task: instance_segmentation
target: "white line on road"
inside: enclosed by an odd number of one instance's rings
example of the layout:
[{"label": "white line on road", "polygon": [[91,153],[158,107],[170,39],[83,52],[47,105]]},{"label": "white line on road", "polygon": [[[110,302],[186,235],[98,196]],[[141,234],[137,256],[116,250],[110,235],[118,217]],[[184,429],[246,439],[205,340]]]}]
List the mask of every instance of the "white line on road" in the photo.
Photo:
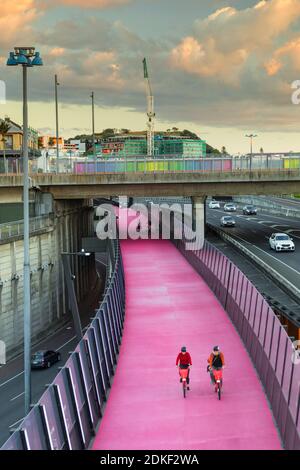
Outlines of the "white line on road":
[{"label": "white line on road", "polygon": [[25,417],[23,417],[17,421],[11,425],[10,424],[9,428],[13,427],[20,422],[24,420]]},{"label": "white line on road", "polygon": [[16,396],[9,400],[11,401],[11,402],[15,400],[23,395],[24,395],[25,392],[24,392],[20,393],[20,394]]},{"label": "white line on road", "polygon": [[10,382],[24,373],[24,371],[21,372],[16,375],[12,377],[6,381],[0,384],[0,388]]},{"label": "white line on road", "polygon": [[300,275],[300,272],[295,269],[277,258],[271,254],[264,250],[260,248],[246,240],[236,235],[234,235],[234,237],[244,242],[262,252],[266,255],[277,261],[296,273],[298,275]]},{"label": "white line on road", "polygon": [[[0,384],[0,388],[7,384],[13,380],[20,376],[25,372],[23,371],[21,371],[21,372],[12,377],[6,381]],[[59,350],[58,351],[65,347],[65,346],[75,339],[76,339],[76,336],[73,336],[72,338],[62,345],[55,350]]]},{"label": "white line on road", "polygon": [[63,345],[58,348],[55,349],[58,351],[64,347],[68,344],[75,339],[76,339],[76,335],[74,336],[69,340],[63,344]]}]

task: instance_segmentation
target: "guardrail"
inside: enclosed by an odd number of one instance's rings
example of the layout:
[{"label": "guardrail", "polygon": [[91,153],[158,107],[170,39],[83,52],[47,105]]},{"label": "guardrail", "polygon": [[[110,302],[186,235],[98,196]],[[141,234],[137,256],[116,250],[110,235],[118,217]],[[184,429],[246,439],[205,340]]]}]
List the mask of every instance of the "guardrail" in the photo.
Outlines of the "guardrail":
[{"label": "guardrail", "polygon": [[[0,242],[7,240],[12,237],[23,236],[24,232],[24,221],[22,220],[12,222],[0,224]],[[53,226],[54,222],[53,217],[47,215],[43,216],[34,217],[30,218],[29,227],[30,233],[34,233]]]},{"label": "guardrail", "polygon": [[[237,196],[233,198],[238,202],[245,205],[250,204],[254,205],[258,208],[260,213],[264,213],[268,215],[275,214],[273,215],[278,215],[286,217],[300,218],[300,200],[299,203],[299,207],[290,207],[282,205],[278,202],[273,201],[264,196],[257,197],[253,196]],[[292,199],[288,199],[288,201],[292,201]]]},{"label": "guardrail", "polygon": [[185,250],[184,241],[173,240],[175,245],[195,269],[203,278],[219,300],[239,333],[247,349],[264,387],[272,409],[285,448],[291,450],[300,450],[300,359],[299,350],[295,351],[293,344],[279,320],[264,298],[247,278],[223,253],[206,241],[202,250],[190,251]]},{"label": "guardrail", "polygon": [[83,338],[54,380],[20,425],[2,447],[1,450],[68,450],[87,449],[96,431],[97,426],[101,417],[110,386],[111,377],[113,376],[122,335],[124,317],[125,295],[123,264],[118,242],[114,240],[112,244],[115,262],[114,269],[104,295],[103,301]]}]

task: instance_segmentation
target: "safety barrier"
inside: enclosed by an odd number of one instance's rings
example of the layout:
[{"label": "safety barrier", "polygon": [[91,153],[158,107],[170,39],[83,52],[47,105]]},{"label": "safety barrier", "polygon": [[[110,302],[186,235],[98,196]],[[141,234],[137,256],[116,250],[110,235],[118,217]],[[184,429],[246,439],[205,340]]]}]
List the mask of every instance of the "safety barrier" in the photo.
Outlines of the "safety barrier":
[{"label": "safety barrier", "polygon": [[[15,237],[23,236],[24,230],[24,220],[17,221],[0,224],[0,242]],[[29,225],[29,230],[32,234],[37,232],[51,228],[54,224],[54,220],[52,216],[46,215],[44,216],[39,216],[30,218]]]},{"label": "safety barrier", "polygon": [[[192,172],[216,172],[271,171],[278,171],[299,173],[300,167],[300,155],[294,155],[260,154],[232,156],[231,155],[209,154],[205,156],[199,155],[191,155],[176,154],[172,155],[161,155],[151,156],[143,155],[121,156],[112,155],[108,156],[80,157],[75,156],[69,157],[60,157],[57,165],[56,158],[50,158],[46,168],[39,168],[39,164],[37,160],[31,161],[30,170],[30,174],[45,173],[80,174],[103,173],[151,173],[155,172],[159,173]],[[8,174],[22,174],[22,164],[19,168],[11,167]],[[0,175],[3,174],[0,167]],[[19,158],[21,163],[22,157]]]},{"label": "safety barrier", "polygon": [[1,450],[64,450],[87,449],[93,437],[102,414],[116,363],[123,329],[125,298],[124,274],[121,254],[118,241],[114,240],[112,250],[113,254],[114,268],[109,282],[105,291],[103,300],[88,330],[54,380],[20,425],[3,446]]},{"label": "safety barrier", "polygon": [[206,241],[202,249],[193,251],[185,250],[185,243],[181,240],[173,240],[176,246],[189,262],[203,278],[214,293],[228,314],[240,335],[247,349],[265,389],[268,398],[285,448],[289,450],[300,450],[300,445],[300,356],[279,320],[269,305],[255,287],[247,278],[223,253]]}]

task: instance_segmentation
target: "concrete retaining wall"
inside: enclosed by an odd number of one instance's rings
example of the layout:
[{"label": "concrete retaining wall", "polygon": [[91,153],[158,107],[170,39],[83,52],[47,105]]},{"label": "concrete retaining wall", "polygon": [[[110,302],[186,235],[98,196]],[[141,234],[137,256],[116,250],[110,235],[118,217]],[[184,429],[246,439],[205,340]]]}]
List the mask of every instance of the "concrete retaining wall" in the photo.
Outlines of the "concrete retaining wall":
[{"label": "concrete retaining wall", "polygon": [[[51,332],[69,319],[68,305],[61,259],[61,252],[77,251],[81,249],[81,238],[93,235],[93,211],[82,201],[71,201],[69,202],[56,202],[54,215],[53,226],[46,227],[37,234],[33,234],[30,238],[32,336],[33,342]],[[23,332],[23,240],[13,237],[0,245],[0,340],[6,342],[7,358],[14,356],[22,350]],[[72,270],[76,276],[76,286],[77,296],[79,301],[83,298],[95,281],[95,273],[93,260],[87,257],[80,258],[73,256],[71,260]]]}]

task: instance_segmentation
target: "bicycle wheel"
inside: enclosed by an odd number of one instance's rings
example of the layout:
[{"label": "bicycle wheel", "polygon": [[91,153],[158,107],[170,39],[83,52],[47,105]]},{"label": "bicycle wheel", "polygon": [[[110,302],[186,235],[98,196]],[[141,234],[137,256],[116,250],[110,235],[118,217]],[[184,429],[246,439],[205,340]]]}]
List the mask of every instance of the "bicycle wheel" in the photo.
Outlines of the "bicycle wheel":
[{"label": "bicycle wheel", "polygon": [[221,386],[222,385],[218,384],[218,399],[221,400]]},{"label": "bicycle wheel", "polygon": [[186,397],[186,382],[183,382],[183,395],[185,399]]}]

